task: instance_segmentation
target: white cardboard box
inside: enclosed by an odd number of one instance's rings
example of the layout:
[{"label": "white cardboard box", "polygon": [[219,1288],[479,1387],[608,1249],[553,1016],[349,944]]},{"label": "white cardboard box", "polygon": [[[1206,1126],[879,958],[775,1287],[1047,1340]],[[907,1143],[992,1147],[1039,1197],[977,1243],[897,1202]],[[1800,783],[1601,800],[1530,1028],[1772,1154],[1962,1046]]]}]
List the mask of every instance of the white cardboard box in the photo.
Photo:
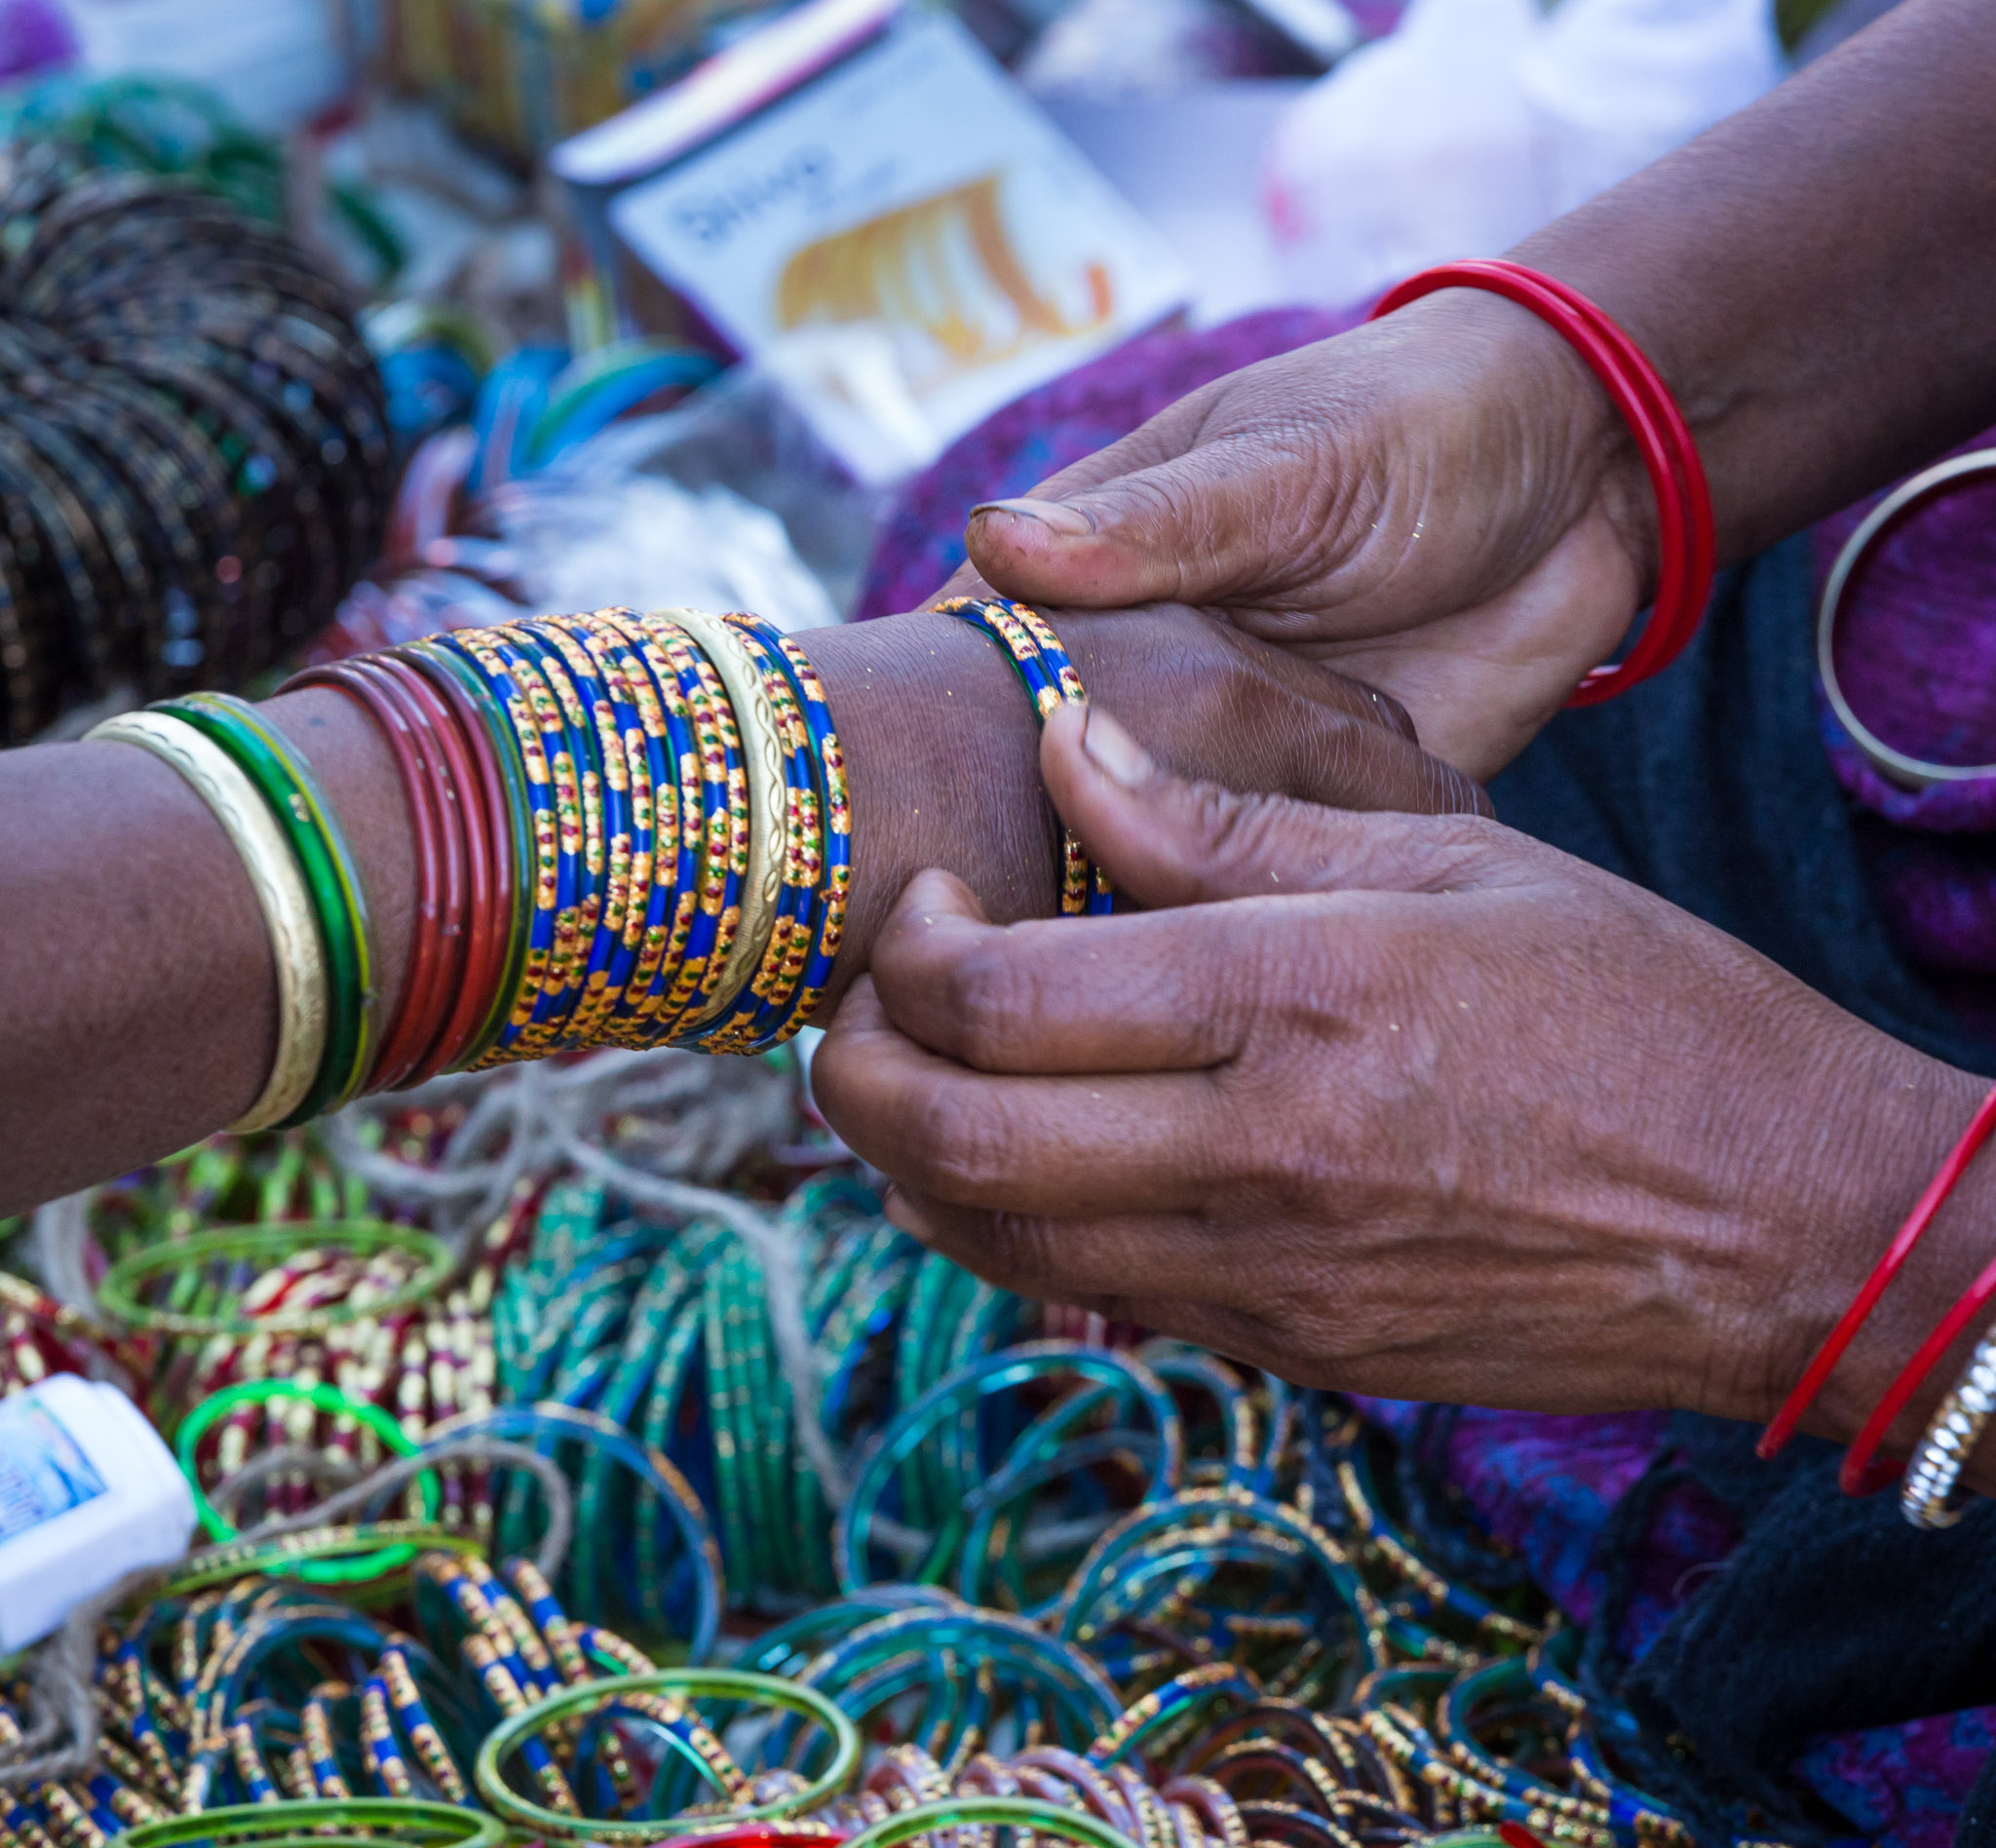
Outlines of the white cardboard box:
[{"label": "white cardboard box", "polygon": [[[615,277],[633,256],[738,354],[760,355],[797,331],[862,323],[889,334],[909,393],[940,446],[1014,398],[1166,318],[1191,298],[1190,276],[1172,250],[1059,133],[950,15],[860,0],[815,0],[755,38],[788,30],[796,47],[824,46],[835,26],[864,36],[805,67],[787,89],[769,73],[785,61],[749,40],[686,79],[684,97],[669,92],[556,151],[553,166],[578,195],[576,219],[595,243],[597,273]],[[627,289],[613,289],[617,331],[637,331],[645,320]],[[759,55],[759,63],[716,73],[723,59]]]}]

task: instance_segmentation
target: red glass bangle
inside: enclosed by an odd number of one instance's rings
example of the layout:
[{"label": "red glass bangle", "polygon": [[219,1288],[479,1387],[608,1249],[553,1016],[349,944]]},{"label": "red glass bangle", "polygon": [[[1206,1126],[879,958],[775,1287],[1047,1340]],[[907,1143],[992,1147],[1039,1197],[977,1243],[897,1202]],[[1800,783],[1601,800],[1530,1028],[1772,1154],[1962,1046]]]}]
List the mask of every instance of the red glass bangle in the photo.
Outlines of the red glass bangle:
[{"label": "red glass bangle", "polygon": [[399,688],[441,768],[438,794],[455,824],[462,850],[466,896],[456,967],[443,986],[445,1006],[427,1046],[403,1082],[403,1089],[419,1085],[443,1070],[464,1049],[499,978],[505,950],[505,921],[497,908],[490,845],[494,826],[486,811],[485,767],[475,763],[476,748],[467,744],[454,713],[422,673],[397,656],[372,656],[372,665]]},{"label": "red glass bangle", "polygon": [[441,905],[435,923],[438,949],[427,993],[411,1015],[408,1043],[395,1068],[385,1065],[377,1089],[404,1088],[420,1080],[455,998],[461,993],[465,961],[468,890],[465,817],[454,792],[451,763],[428,712],[410,694],[403,679],[380,662],[366,658],[353,664],[374,679],[410,731],[435,811],[442,862]]},{"label": "red glass bangle", "polygon": [[[1764,1431],[1755,1447],[1762,1458],[1772,1458],[1785,1445],[1891,1282],[1902,1267],[1974,1157],[1996,1127],[1996,1089],[1992,1089],[1853,1299],[1848,1309],[1813,1357],[1796,1385]],[[1901,1398],[1880,1423],[1878,1410],[1864,1430],[1878,1429],[1861,1454],[1856,1444],[1851,1451],[1861,1472],[1887,1427],[1905,1401]],[[1917,1377],[1906,1388],[1906,1398],[1918,1387]],[[1854,1480],[1852,1463],[1847,1459],[1844,1472]],[[1889,1475],[1870,1485],[1882,1486]],[[1878,1408],[1883,1411],[1892,1395]]]},{"label": "red glass bangle", "polygon": [[400,1006],[383,1038],[365,1089],[383,1089],[408,1067],[412,1054],[413,1027],[434,993],[441,896],[441,853],[437,807],[413,739],[399,708],[390,702],[384,688],[355,661],[341,661],[307,670],[285,682],[281,693],[326,685],[361,706],[383,737],[395,760],[414,838],[417,897],[409,955]]},{"label": "red glass bangle", "polygon": [[1624,661],[1592,669],[1567,701],[1572,707],[1597,704],[1655,674],[1674,661],[1695,635],[1710,592],[1716,551],[1708,487],[1689,428],[1661,377],[1633,340],[1598,307],[1565,284],[1521,265],[1499,260],[1467,260],[1422,271],[1389,290],[1372,311],[1375,320],[1428,294],[1449,288],[1475,288],[1498,294],[1539,317],[1568,341],[1593,372],[1629,425],[1654,494],[1658,513],[1658,584],[1649,620]]},{"label": "red glass bangle", "polygon": [[420,657],[397,654],[384,657],[441,704],[472,765],[474,778],[465,785],[467,828],[483,822],[483,866],[489,881],[486,902],[480,905],[475,889],[473,923],[464,981],[453,1012],[445,1023],[430,1062],[435,1071],[450,1070],[463,1059],[486,1018],[505,968],[512,939],[516,879],[510,825],[511,812],[505,780],[482,717],[466,689],[446,672],[431,670]]}]

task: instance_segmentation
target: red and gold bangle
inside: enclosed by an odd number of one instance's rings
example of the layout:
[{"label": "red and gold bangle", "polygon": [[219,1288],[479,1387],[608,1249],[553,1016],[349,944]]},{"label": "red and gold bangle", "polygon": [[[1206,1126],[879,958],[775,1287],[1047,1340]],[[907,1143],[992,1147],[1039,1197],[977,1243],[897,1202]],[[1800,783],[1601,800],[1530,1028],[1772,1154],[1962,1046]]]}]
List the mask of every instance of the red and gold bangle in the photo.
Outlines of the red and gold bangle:
[{"label": "red and gold bangle", "polygon": [[1624,661],[1592,669],[1567,702],[1575,706],[1594,705],[1652,676],[1674,661],[1696,633],[1709,595],[1716,551],[1708,487],[1696,446],[1679,407],[1645,354],[1610,317],[1570,286],[1520,264],[1479,259],[1443,264],[1419,273],[1389,290],[1372,311],[1375,320],[1440,289],[1471,288],[1494,292],[1534,314],[1565,338],[1599,381],[1629,426],[1657,502],[1659,558],[1658,585],[1649,622]]}]

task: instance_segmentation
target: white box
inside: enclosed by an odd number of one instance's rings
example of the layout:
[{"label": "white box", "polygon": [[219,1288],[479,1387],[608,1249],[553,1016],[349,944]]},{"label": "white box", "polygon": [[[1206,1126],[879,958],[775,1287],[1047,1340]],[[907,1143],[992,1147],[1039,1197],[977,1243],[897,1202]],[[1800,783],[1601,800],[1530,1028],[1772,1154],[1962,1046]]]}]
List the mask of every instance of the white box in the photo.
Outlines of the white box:
[{"label": "white box", "polygon": [[[1190,277],[1172,250],[1056,130],[952,16],[868,0],[815,0],[657,97],[556,150],[552,166],[580,194],[576,219],[593,244],[597,275],[625,276],[632,255],[737,353],[758,356],[802,329],[866,323],[890,334],[908,389],[940,447],[1016,397],[1167,318],[1190,299]],[[628,286],[613,288],[618,331],[639,331],[646,318]],[[787,31],[790,49],[756,45]]]}]

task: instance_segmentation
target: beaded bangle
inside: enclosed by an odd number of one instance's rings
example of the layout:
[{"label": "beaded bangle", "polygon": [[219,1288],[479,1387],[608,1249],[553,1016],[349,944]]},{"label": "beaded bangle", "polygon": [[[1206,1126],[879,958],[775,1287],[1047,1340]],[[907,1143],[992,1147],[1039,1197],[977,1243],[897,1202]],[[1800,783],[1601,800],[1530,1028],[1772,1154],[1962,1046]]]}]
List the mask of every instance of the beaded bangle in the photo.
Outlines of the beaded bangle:
[{"label": "beaded bangle", "polygon": [[[1061,704],[1086,704],[1086,695],[1076,671],[1049,626],[1034,612],[1020,604],[989,598],[955,597],[935,605],[940,612],[954,615],[998,642],[1029,696],[1039,724]],[[1089,862],[1077,836],[1062,824],[1062,867],[1059,909],[1062,915],[1104,914],[1113,910],[1113,888],[1102,873]]]},{"label": "beaded bangle", "polygon": [[328,966],[328,1020],[326,1057],[303,1104],[276,1127],[288,1127],[349,1101],[366,1082],[378,1038],[376,970],[371,925],[358,867],[331,806],[305,757],[248,703],[226,694],[201,693],[163,703],[159,709],[195,726],[230,755],[258,789],[287,836],[310,888]]},{"label": "beaded bangle", "polygon": [[309,887],[283,830],[254,786],[227,754],[191,724],[163,713],[121,714],[95,727],[87,738],[134,745],[169,763],[200,797],[227,833],[255,894],[271,943],[279,994],[278,1043],[271,1070],[256,1099],[230,1129],[248,1135],[291,1119],[307,1099],[325,1059],[327,1041],[328,973]]}]

